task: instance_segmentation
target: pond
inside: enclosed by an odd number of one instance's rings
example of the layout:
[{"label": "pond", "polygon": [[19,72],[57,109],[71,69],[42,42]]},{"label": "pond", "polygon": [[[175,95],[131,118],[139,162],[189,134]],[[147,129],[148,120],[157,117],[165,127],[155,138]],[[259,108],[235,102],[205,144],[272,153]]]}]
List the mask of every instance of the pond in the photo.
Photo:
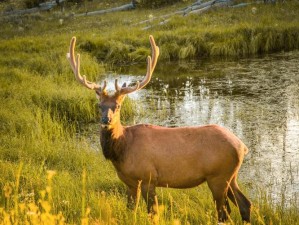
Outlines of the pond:
[{"label": "pond", "polygon": [[[219,124],[231,130],[248,146],[250,152],[246,156],[240,171],[239,180],[253,192],[264,190],[273,199],[286,204],[292,199],[297,201],[299,197],[299,58],[299,51],[288,53],[281,53],[255,58],[232,60],[202,60],[190,62],[162,63],[158,64],[151,81],[145,89],[130,95],[137,103],[138,115],[135,119],[135,123],[150,123],[165,126],[189,126],[209,124]],[[107,88],[113,89],[113,81],[118,76],[120,85],[125,81],[129,83],[143,79],[146,64],[120,68],[106,76],[110,84]]]}]

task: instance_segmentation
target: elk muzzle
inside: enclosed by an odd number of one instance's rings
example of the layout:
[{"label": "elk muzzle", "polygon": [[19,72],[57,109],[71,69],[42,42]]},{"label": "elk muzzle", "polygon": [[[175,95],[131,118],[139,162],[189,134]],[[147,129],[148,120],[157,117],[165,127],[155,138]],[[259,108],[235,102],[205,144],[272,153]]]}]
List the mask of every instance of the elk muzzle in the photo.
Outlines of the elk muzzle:
[{"label": "elk muzzle", "polygon": [[112,109],[108,107],[103,107],[101,111],[102,111],[101,122],[102,127],[106,127],[107,128],[112,125],[112,124],[115,119],[115,115]]},{"label": "elk muzzle", "polygon": [[107,116],[103,116],[101,119],[102,126],[103,125],[109,125],[111,123],[111,119]]}]

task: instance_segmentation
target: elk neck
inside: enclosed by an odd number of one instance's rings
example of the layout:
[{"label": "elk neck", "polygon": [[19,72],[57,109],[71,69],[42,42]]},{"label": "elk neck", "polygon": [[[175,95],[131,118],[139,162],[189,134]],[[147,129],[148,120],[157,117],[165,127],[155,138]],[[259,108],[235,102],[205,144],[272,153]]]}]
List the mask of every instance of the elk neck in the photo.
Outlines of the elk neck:
[{"label": "elk neck", "polygon": [[123,158],[126,147],[125,130],[125,128],[120,124],[122,123],[118,122],[117,123],[108,127],[101,127],[101,138],[100,136],[102,150],[105,158],[112,161],[113,162],[118,162],[122,160]]}]

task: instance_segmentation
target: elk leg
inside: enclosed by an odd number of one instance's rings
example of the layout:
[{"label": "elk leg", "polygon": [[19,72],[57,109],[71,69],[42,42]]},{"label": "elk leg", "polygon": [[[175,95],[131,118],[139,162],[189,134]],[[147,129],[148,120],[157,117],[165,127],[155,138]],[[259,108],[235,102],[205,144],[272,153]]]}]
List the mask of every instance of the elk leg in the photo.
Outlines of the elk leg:
[{"label": "elk leg", "polygon": [[228,199],[227,197],[225,200],[225,206],[226,212],[229,216],[231,212],[231,210]]},{"label": "elk leg", "polygon": [[[223,182],[219,182],[217,178],[216,179],[208,180],[207,179],[208,185],[212,193],[215,204],[216,202],[216,206],[218,217],[218,221],[221,222],[225,222],[228,218],[228,214],[229,214],[231,210],[229,205],[228,203],[227,196],[228,184]],[[223,180],[223,179],[224,178],[220,179]]]},{"label": "elk leg", "polygon": [[137,194],[137,187],[128,187],[127,192],[127,207],[130,209],[134,209],[136,204]]},{"label": "elk leg", "polygon": [[231,182],[230,187],[228,191],[228,196],[231,201],[238,207],[243,221],[248,222],[250,222],[251,204],[251,203],[241,191],[239,188],[238,183],[237,185],[236,177],[234,177]]},{"label": "elk leg", "polygon": [[148,213],[152,213],[154,214],[156,213],[154,208],[156,192],[155,191],[155,186],[150,184],[148,185],[142,185],[141,188],[141,192],[144,199],[146,201]]}]

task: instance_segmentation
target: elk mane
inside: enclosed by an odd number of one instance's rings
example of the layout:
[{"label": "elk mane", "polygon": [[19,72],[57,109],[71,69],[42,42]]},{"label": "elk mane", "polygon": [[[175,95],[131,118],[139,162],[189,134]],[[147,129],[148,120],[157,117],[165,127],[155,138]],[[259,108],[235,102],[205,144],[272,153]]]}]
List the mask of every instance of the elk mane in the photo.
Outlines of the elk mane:
[{"label": "elk mane", "polygon": [[107,129],[102,129],[101,134],[101,144],[103,153],[105,158],[114,162],[118,162],[122,161],[124,157],[125,151],[127,145],[126,140],[123,133],[121,136],[117,137],[115,137],[112,131]]}]

